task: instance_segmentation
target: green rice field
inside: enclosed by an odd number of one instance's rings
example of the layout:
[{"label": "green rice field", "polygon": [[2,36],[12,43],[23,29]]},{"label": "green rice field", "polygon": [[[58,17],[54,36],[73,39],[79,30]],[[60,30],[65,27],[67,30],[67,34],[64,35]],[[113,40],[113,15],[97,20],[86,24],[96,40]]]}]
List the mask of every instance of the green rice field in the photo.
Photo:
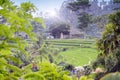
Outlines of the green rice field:
[{"label": "green rice field", "polygon": [[95,43],[96,42],[95,40],[87,39],[88,40],[82,39],[56,39],[52,40],[46,40],[46,43],[49,44],[53,45],[55,48],[61,48],[64,50],[60,52],[59,55],[63,57],[59,58],[56,59],[59,61],[64,61],[75,66],[85,65],[86,64],[90,63],[95,60],[98,54]]}]

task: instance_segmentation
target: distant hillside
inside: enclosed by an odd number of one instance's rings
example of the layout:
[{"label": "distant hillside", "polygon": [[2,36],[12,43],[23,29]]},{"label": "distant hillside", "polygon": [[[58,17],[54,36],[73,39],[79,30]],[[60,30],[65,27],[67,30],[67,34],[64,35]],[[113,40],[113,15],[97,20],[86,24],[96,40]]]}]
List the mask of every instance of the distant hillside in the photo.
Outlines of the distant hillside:
[{"label": "distant hillside", "polygon": [[[77,10],[79,11],[74,11],[70,10],[67,6],[69,6],[69,3],[76,1],[74,0],[66,0],[66,2],[65,0],[61,6],[60,13],[61,18],[67,22],[68,24],[69,22],[72,28],[71,28],[73,31],[73,28],[77,28],[76,29],[75,33],[76,32],[80,31],[81,33],[85,32],[84,33],[84,36],[89,37],[95,37],[99,38],[100,37],[105,25],[106,23],[107,25],[107,15],[108,15],[114,12],[114,9],[120,7],[120,4],[116,3],[118,4],[114,4],[113,1],[114,0],[106,1],[102,0],[102,2],[98,2],[98,0],[92,0],[88,3],[91,5],[89,8],[85,9],[85,12],[91,15],[92,15],[93,23],[89,24],[89,26],[85,28],[85,29],[83,32],[83,30],[78,29],[78,13],[79,15],[82,11],[82,9]],[[98,18],[100,19],[96,21],[95,21],[97,17]]]}]

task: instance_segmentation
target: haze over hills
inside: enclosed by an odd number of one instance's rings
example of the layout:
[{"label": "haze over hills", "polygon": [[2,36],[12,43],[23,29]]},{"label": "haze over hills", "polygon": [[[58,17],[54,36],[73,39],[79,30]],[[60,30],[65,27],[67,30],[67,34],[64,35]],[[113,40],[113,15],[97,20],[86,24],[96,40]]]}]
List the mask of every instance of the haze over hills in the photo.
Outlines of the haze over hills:
[{"label": "haze over hills", "polygon": [[[94,1],[90,1],[91,6],[85,10],[88,14],[90,14],[94,17],[101,16],[102,15],[109,14],[114,12],[113,8],[117,6],[119,6],[112,3],[114,2],[112,0],[108,1],[104,1],[104,0],[100,2],[97,1],[99,0],[92,0]],[[72,26],[72,27],[77,28],[78,25],[79,27],[78,22],[78,15],[76,14],[79,14],[83,11],[81,9],[77,11],[73,11],[67,8],[67,5],[68,7],[69,3],[75,1],[73,0],[68,0],[64,2],[63,3],[60,10],[61,16],[62,16],[64,20],[68,21]],[[96,26],[98,25],[94,24],[91,24],[90,26],[86,28],[85,32],[84,32],[86,36],[100,37],[101,35],[101,33],[103,29],[102,29]],[[79,29],[76,29],[76,33],[77,31]]]},{"label": "haze over hills", "polygon": [[[44,13],[42,12],[38,15],[42,17],[46,20],[45,21],[47,27],[46,30],[49,31],[49,27],[53,24],[58,22],[58,20],[61,24],[62,22],[70,25],[70,34],[80,34],[84,35],[84,38],[89,37],[94,37],[99,38],[101,35],[105,25],[107,21],[106,20],[104,24],[104,22],[98,25],[99,24],[94,23],[88,24],[90,25],[83,30],[78,28],[79,25],[78,20],[78,13],[79,15],[82,11],[82,9],[80,9],[77,11],[72,11],[72,10],[68,8],[69,3],[75,1],[73,0],[67,0],[63,2],[60,8],[60,10],[50,11]],[[89,8],[85,9],[85,12],[93,16],[92,17],[92,18],[101,17],[101,16],[103,17],[108,15],[109,14],[113,13],[115,11],[114,8],[116,8],[120,6],[120,4],[113,4],[113,0],[105,1],[107,0],[98,1],[100,0],[92,0],[88,3],[91,5]],[[101,26],[103,27],[100,27]]]}]

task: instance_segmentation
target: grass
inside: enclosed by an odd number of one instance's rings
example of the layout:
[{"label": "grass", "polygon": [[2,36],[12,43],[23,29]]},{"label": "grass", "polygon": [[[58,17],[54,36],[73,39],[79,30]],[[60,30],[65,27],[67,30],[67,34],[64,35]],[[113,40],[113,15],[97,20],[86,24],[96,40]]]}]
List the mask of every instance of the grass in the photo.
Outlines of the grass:
[{"label": "grass", "polygon": [[96,49],[86,48],[72,48],[74,49],[70,49],[64,52],[60,52],[60,54],[64,57],[64,61],[65,61],[70,64],[77,66],[80,65],[84,65],[89,63],[90,60],[90,62],[94,60],[95,60],[95,59],[97,55],[97,50]]},{"label": "grass", "polygon": [[56,59],[59,61],[64,61],[75,66],[78,66],[88,64],[90,62],[91,62],[96,59],[96,58],[98,54],[97,49],[96,51],[95,40],[91,39],[93,40],[89,39],[86,40],[82,39],[56,39],[52,40],[46,40],[47,43],[52,45],[56,48],[65,48],[68,50],[64,51],[62,51],[59,53],[59,57],[61,55],[62,57]]}]

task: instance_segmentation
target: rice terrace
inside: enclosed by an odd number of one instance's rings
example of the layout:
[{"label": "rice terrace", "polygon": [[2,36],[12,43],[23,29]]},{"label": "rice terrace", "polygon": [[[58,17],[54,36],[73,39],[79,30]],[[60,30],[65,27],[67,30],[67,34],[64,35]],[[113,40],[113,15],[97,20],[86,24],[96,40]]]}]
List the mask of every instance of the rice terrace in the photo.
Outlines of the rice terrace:
[{"label": "rice terrace", "polygon": [[77,66],[80,65],[88,64],[89,61],[93,62],[92,61],[97,57],[97,53],[95,40],[91,40],[87,39],[89,40],[85,39],[87,40],[81,39],[59,39],[55,40],[47,40],[45,41],[51,45],[56,48],[56,47],[61,48],[61,52],[59,53],[61,56],[65,56],[63,58],[63,62],[64,60],[67,61],[69,63]]}]

